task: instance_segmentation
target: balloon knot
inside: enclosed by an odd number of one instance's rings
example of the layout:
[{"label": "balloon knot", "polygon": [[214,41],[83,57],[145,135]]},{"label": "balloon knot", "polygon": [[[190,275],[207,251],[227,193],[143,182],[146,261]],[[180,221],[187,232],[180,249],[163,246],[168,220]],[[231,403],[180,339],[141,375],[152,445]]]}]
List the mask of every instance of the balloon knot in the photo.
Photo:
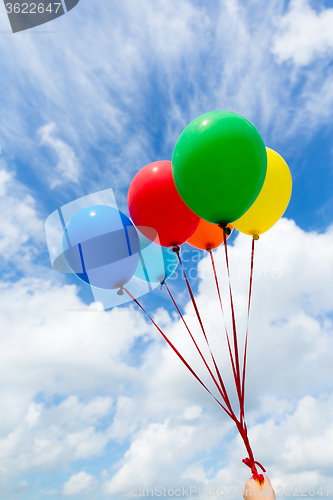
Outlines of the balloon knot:
[{"label": "balloon knot", "polygon": [[253,237],[253,239],[257,241],[258,239],[259,241],[259,235],[258,234],[254,234]]},{"label": "balloon knot", "polygon": [[262,472],[267,472],[264,468],[260,463],[249,458],[246,458],[241,461],[250,468],[252,473],[252,478],[262,487],[264,483],[264,478],[263,474],[258,474],[257,467],[256,469],[256,464],[264,471]]},{"label": "balloon knot", "polygon": [[174,247],[173,245],[172,251],[176,253],[178,253],[180,249],[181,248],[177,245],[175,245]]},{"label": "balloon knot", "polygon": [[125,293],[124,292],[123,288],[121,288],[117,291],[117,295],[121,296]]},{"label": "balloon knot", "polygon": [[223,228],[223,230],[228,237],[231,233],[231,231],[230,227],[229,227],[226,225],[218,224],[218,225],[222,230]]},{"label": "balloon knot", "polygon": [[260,487],[262,487],[264,483],[264,478],[263,474],[253,474],[252,478],[258,483]]}]

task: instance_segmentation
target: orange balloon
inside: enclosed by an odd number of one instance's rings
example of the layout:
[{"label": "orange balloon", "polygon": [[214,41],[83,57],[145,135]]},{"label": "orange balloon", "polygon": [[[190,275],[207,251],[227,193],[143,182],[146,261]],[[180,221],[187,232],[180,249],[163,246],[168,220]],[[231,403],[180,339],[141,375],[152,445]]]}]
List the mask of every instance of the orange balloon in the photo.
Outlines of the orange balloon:
[{"label": "orange balloon", "polygon": [[[195,248],[205,250],[211,250],[218,247],[222,244],[224,240],[223,235],[223,229],[218,226],[217,224],[211,223],[201,218],[195,231],[187,241],[188,244]],[[233,226],[228,223],[228,227],[233,231]],[[228,235],[225,236],[228,238]]]}]

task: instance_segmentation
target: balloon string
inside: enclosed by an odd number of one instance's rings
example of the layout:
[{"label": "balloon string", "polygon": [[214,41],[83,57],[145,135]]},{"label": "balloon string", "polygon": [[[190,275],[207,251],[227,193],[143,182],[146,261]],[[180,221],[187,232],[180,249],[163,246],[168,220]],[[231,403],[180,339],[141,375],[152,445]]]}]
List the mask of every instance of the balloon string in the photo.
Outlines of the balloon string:
[{"label": "balloon string", "polygon": [[[226,413],[230,416],[235,423],[240,434],[242,438],[251,460],[255,463],[254,461],[254,457],[249,441],[247,433],[247,429],[245,419],[243,419],[243,422],[239,421],[235,415],[230,404],[230,411],[232,414],[231,416],[225,408]],[[165,282],[163,284],[165,285],[174,304],[188,331],[200,354],[205,363],[206,366],[216,384],[216,381],[204,358],[191,333],[172,295],[170,290]],[[229,398],[228,401],[229,403]],[[244,459],[247,460],[249,459]]]},{"label": "balloon string", "polygon": [[[230,357],[232,365],[235,382],[237,387],[237,376],[234,363],[233,357],[226,325],[224,315],[221,296],[218,281],[215,264],[214,262],[213,253],[209,250],[210,255],[214,274],[217,291],[221,307],[222,314],[227,337]],[[248,439],[246,423],[244,418],[242,423],[240,422],[236,423],[239,432],[244,442],[246,448],[249,454],[250,458],[244,460],[242,461],[248,465],[247,460],[251,463],[255,463],[252,450]],[[242,391],[242,403],[244,400],[244,394]],[[253,473],[253,474],[259,477],[256,470]],[[253,258],[252,261],[252,266],[251,268],[253,272]],[[245,376],[243,370],[243,377]],[[251,285],[252,287],[252,280]]]},{"label": "balloon string", "polygon": [[255,461],[254,457],[249,441],[247,434],[247,429],[244,419],[243,422],[238,420],[233,411],[230,413],[225,407],[211,392],[198,376],[180,353],[172,343],[154,321],[141,305],[129,291],[124,287],[120,288],[125,291],[129,297],[133,300],[146,315],[152,323],[157,329],[168,344],[187,368],[198,381],[213,398],[219,405],[230,417],[234,421],[239,432],[242,438],[249,455],[249,458],[244,459],[243,462],[250,467],[253,475],[252,476],[260,485],[264,483],[264,478],[262,474],[257,474],[256,464],[260,466],[265,473],[265,470],[260,463]]},{"label": "balloon string", "polygon": [[244,410],[245,403],[244,405],[245,395],[245,378],[246,366],[247,354],[248,336],[249,322],[250,310],[252,290],[253,276],[254,254],[255,243],[255,239],[253,237],[252,242],[250,272],[249,293],[248,302],[247,321],[245,341],[244,354],[243,368],[242,385],[242,404]]},{"label": "balloon string", "polygon": [[224,385],[222,390],[208,365],[202,353],[191,332],[172,294],[166,282],[163,282],[166,288],[172,301],[176,308],[195,346],[206,367],[214,382],[224,401],[229,411],[225,410],[230,417],[234,419],[235,416],[233,411]]},{"label": "balloon string", "polygon": [[[239,432],[242,438],[246,448],[249,454],[249,458],[244,459],[243,462],[251,468],[252,478],[257,481],[261,486],[264,482],[264,477],[262,474],[258,474],[256,464],[260,466],[265,473],[265,470],[262,465],[254,460],[254,456],[250,444],[247,433],[247,429],[244,412],[244,400],[245,378],[246,351],[247,347],[247,339],[246,342],[246,348],[244,352],[245,360],[245,364],[243,364],[243,369],[242,388],[240,385],[240,374],[239,361],[237,337],[235,316],[231,286],[230,273],[227,248],[227,241],[225,232],[223,233],[228,278],[229,284],[230,300],[231,304],[232,320],[234,340],[234,347],[236,363],[236,372],[237,376],[235,381],[239,400],[240,410],[240,419],[236,424]],[[251,299],[253,276],[254,248],[254,241],[253,239],[251,257],[250,282],[249,293],[248,316],[249,321],[249,314]],[[247,333],[248,331],[248,322],[247,324]]]},{"label": "balloon string", "polygon": [[235,383],[239,402],[240,408],[240,421],[243,422],[244,420],[244,408],[242,403],[241,384],[240,372],[239,357],[237,337],[235,316],[232,293],[230,275],[227,246],[227,240],[225,232],[223,230],[223,236],[226,262],[228,278],[230,298],[232,318],[233,336],[234,343],[235,363],[236,374]]},{"label": "balloon string", "polygon": [[[252,476],[260,485],[263,484],[264,480],[263,476],[258,474],[255,464],[258,464],[263,470],[265,473],[265,470],[259,463],[254,461],[254,457],[247,433],[247,429],[244,417],[242,421],[237,419],[230,405],[230,409],[228,403],[230,404],[229,399],[227,400],[228,404],[224,399],[226,404],[230,410],[230,413],[221,405],[230,417],[234,421],[250,457],[242,461],[247,465],[250,463],[251,470],[253,475]],[[186,327],[202,358],[203,359],[208,370],[216,384],[216,381],[208,366],[189,329],[166,283],[164,283],[175,306]],[[215,265],[214,264],[213,268],[215,272],[216,280],[217,278]],[[220,293],[218,283],[217,281],[218,293],[220,298]],[[222,305],[222,300],[220,301],[221,305]]]},{"label": "balloon string", "polygon": [[192,374],[198,381],[214,399],[233,420],[237,422],[236,417],[229,412],[224,406],[211,392],[194,371],[184,358],[177,349],[167,337],[146,311],[130,292],[124,287],[120,288],[125,291],[129,297],[133,300],[146,315],[152,323],[157,329],[165,340],[177,355]]},{"label": "balloon string", "polygon": [[224,385],[221,375],[212,352],[210,346],[200,315],[194,296],[186,275],[185,270],[182,263],[179,250],[180,250],[178,246],[174,246],[173,251],[177,254],[179,262],[181,266],[186,283],[191,299],[193,305],[200,325],[205,339],[210,352],[213,363],[220,383],[222,389],[227,397],[227,392]]},{"label": "balloon string", "polygon": [[208,250],[209,254],[210,254],[212,266],[214,274],[216,286],[222,313],[223,321],[225,329],[229,352],[232,367],[235,383],[237,387],[237,376],[232,352],[228,333],[225,319],[221,296],[216,270],[215,264],[212,251]]}]

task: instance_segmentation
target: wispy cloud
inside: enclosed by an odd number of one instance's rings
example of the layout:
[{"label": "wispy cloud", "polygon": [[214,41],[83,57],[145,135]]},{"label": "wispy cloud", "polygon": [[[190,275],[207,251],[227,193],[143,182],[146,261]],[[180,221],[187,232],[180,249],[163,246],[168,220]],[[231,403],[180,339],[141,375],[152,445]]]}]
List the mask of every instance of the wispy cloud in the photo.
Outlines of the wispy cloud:
[{"label": "wispy cloud", "polygon": [[[42,172],[41,178],[49,179],[49,152],[40,146],[35,132],[41,128],[49,145],[67,157],[58,163],[58,178],[51,181],[53,187],[67,178],[70,182],[63,186],[81,194],[83,190],[95,191],[110,185],[122,194],[136,171],[145,164],[156,159],[171,157],[173,146],[183,127],[198,114],[214,109],[231,109],[244,115],[255,123],[267,142],[285,142],[290,135],[313,134],[328,118],[333,101],[327,66],[330,60],[329,38],[321,28],[330,18],[330,8],[316,14],[305,2],[291,4],[290,10],[285,15],[281,1],[275,0],[269,3],[229,1],[202,5],[187,0],[162,2],[155,6],[149,1],[138,2],[133,1],[124,3],[105,1],[92,6],[88,2],[78,6],[74,12],[55,21],[57,32],[44,37],[42,44],[33,36],[7,38],[2,49],[1,106],[7,118],[0,126],[4,154],[15,155],[17,159],[30,157],[29,168],[35,173]],[[303,42],[302,36],[298,36],[296,45],[288,41],[297,12],[314,22],[317,31],[327,42],[316,42],[316,37],[308,37],[309,62],[316,62],[317,55],[326,54],[315,74],[303,72],[300,77],[283,61],[296,61]],[[319,91],[325,106],[314,105]],[[71,168],[66,172],[65,164],[71,162]],[[288,56],[286,46],[294,55]],[[119,204],[125,208],[123,197]]]},{"label": "wispy cloud", "polygon": [[76,184],[79,182],[80,170],[80,166],[77,158],[72,148],[62,140],[55,136],[56,127],[54,123],[50,123],[40,128],[38,131],[40,138],[40,144],[48,146],[55,152],[58,158],[58,162],[52,171],[52,166],[49,177],[51,190],[52,189],[66,182],[72,182]]}]

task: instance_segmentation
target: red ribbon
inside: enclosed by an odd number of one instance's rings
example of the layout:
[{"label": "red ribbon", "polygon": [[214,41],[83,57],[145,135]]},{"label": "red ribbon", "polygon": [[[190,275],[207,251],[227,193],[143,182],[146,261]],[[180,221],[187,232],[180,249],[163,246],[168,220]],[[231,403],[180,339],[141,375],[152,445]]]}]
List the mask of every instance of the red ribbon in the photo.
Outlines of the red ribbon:
[{"label": "red ribbon", "polygon": [[252,290],[253,274],[254,254],[254,250],[255,240],[253,237],[252,242],[251,258],[250,273],[249,295],[248,300],[248,307],[247,322],[245,342],[244,355],[243,367],[242,388],[241,392],[242,398],[242,403],[244,409],[245,382],[245,372],[246,368],[247,350],[248,341],[249,319],[250,314],[251,296]]},{"label": "red ribbon", "polygon": [[[233,355],[226,326],[225,328],[229,351],[233,372],[240,408],[240,415],[238,420],[231,406],[227,391],[210,346],[191,287],[188,281],[181,259],[179,251],[179,247],[175,246],[173,250],[177,255],[196,314],[213,362],[217,375],[217,380],[208,365],[186,322],[165,281],[161,283],[161,290],[165,284],[170,297],[178,312],[198,352],[217,388],[221,396],[225,406],[215,397],[176,348],[132,294],[124,286],[120,290],[123,294],[124,290],[129,296],[141,309],[158,330],[169,345],[192,374],[235,423],[247,450],[250,458],[243,459],[243,463],[251,469],[253,479],[261,486],[265,483],[263,474],[258,474],[256,464],[265,472],[267,472],[260,463],[254,460],[253,453],[249,442],[244,414],[245,372],[246,362],[249,318],[253,276],[254,246],[254,239],[252,244],[248,306],[248,312],[245,343],[243,369],[242,375],[240,368],[235,316],[231,286],[227,246],[226,236],[224,232],[224,239],[226,263],[228,275],[232,320],[234,347],[234,357]],[[222,314],[224,317],[222,303],[212,251],[209,251],[211,258]]]},{"label": "red ribbon", "polygon": [[246,458],[241,461],[250,468],[252,473],[252,478],[257,481],[260,485],[261,487],[264,482],[264,478],[263,474],[258,474],[257,467],[256,469],[256,464],[261,468],[263,472],[267,472],[264,468],[260,463],[249,458]]}]

